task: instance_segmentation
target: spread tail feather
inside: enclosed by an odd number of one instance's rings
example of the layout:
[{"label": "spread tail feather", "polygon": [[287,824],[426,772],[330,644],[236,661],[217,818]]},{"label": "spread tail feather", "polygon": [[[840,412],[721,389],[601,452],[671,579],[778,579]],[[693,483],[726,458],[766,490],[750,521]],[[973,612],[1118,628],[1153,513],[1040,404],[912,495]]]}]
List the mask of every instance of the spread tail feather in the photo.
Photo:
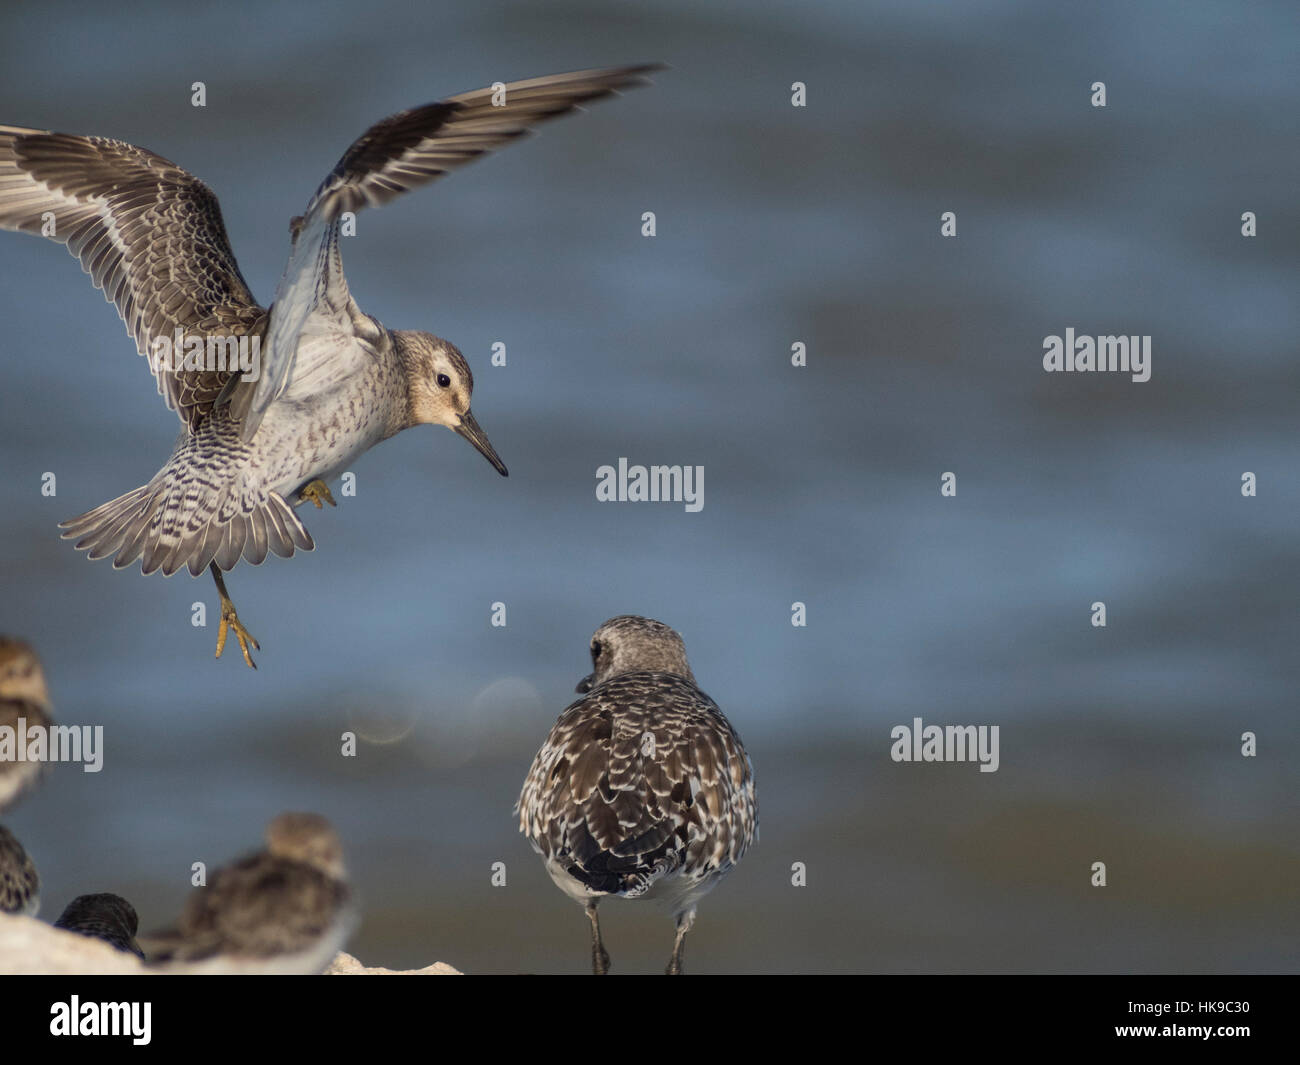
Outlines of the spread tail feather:
[{"label": "spread tail feather", "polygon": [[247,510],[215,494],[194,499],[192,486],[151,482],[81,515],[60,523],[63,539],[76,539],[75,549],[87,551],[90,560],[113,556],[114,568],[125,568],[141,557],[144,575],[159,570],[167,577],[187,566],[191,574],[198,577],[214,560],[221,570],[232,570],[241,557],[253,564],[260,564],[270,552],[287,559],[298,549],[312,551],[315,543],[286,500],[273,491]]}]

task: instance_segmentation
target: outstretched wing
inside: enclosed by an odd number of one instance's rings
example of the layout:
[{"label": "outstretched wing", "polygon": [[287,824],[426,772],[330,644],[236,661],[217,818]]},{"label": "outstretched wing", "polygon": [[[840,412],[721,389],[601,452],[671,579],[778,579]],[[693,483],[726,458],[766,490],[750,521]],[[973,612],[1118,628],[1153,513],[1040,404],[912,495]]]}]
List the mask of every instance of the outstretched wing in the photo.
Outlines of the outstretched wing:
[{"label": "outstretched wing", "polygon": [[354,142],[315,193],[303,215],[293,222],[294,244],[286,270],[278,286],[264,354],[264,370],[252,392],[247,410],[233,411],[242,420],[244,440],[250,440],[269,405],[283,394],[292,376],[298,341],[310,317],[326,307],[331,317],[343,319],[351,302],[343,278],[337,243],[339,218],[343,213],[384,204],[405,191],[431,181],[530,131],[536,125],[574,110],[581,105],[641,84],[658,65],[640,65],[560,74],[481,89],[390,116],[370,128]]},{"label": "outstretched wing", "polygon": [[[142,356],[151,356],[156,338],[175,339],[177,329],[203,337],[257,335],[265,328],[266,312],[255,302],[234,258],[215,195],[193,175],[154,153],[120,141],[0,125],[0,227],[44,236],[66,245],[108,300],[115,304]],[[187,370],[178,358],[149,361],[160,394],[191,432],[197,428],[234,371],[197,366]]]}]

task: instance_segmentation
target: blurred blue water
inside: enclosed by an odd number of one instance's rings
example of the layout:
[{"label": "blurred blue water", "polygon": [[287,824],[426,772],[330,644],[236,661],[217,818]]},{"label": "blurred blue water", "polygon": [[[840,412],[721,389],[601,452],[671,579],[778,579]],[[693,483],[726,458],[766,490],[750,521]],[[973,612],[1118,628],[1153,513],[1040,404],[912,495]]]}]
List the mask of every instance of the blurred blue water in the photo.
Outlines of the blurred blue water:
[{"label": "blurred blue water", "polygon": [[[1268,745],[1226,827],[1205,823],[1191,846],[1207,851],[1286,812],[1288,831],[1264,837],[1293,857],[1299,491],[1295,476],[1297,157],[1296,12],[1286,4],[1095,3],[1084,10],[1024,3],[598,4],[493,3],[424,9],[383,1],[258,8],[48,5],[7,11],[0,40],[0,121],[112,136],[148,146],[200,175],[218,194],[245,277],[267,301],[286,256],[286,224],[351,139],[382,114],[494,81],[619,62],[667,61],[654,86],[603,104],[383,210],[363,214],[344,252],[354,296],[391,328],[428,328],[460,345],[476,371],[475,412],[511,469],[505,481],[451,433],[413,429],[357,461],[358,494],[328,513],[305,513],[319,550],[230,576],[231,595],[264,648],[257,673],[211,655],[215,630],[190,627],[191,603],[216,605],[210,581],[164,580],[84,562],[53,526],[148,479],[167,456],[176,428],[113,312],[61,248],[14,234],[0,237],[0,515],[2,626],[37,643],[64,721],[106,723],[109,769],[94,778],[66,768],[17,814],[55,895],[126,880],[166,918],[180,901],[194,849],[219,859],[252,844],[267,815],[289,804],[323,809],[351,831],[355,865],[370,879],[370,910],[398,927],[412,902],[451,914],[492,913],[484,869],[497,856],[541,874],[511,830],[509,808],[529,757],[585,669],[586,638],[606,616],[638,611],[683,632],[697,675],[753,747],[767,823],[761,848],[725,891],[741,915],[793,903],[745,876],[785,878],[797,840],[834,840],[841,815],[824,804],[867,776],[948,876],[970,871],[964,854],[921,826],[928,793],[887,760],[889,725],[912,720],[1000,722],[1013,750],[997,780],[961,778],[955,809],[1000,805],[1007,787],[1049,804],[1060,746],[1077,751],[1079,777],[1131,786],[1114,761],[1138,741],[1163,789],[1192,810],[1240,768],[1235,736],[1253,728]],[[1042,373],[1042,339],[1066,329],[1153,335],[1152,381]],[[596,503],[595,468],[619,460],[705,466],[705,510]],[[425,936],[391,937],[409,963],[553,967],[551,947],[486,946],[467,916]],[[779,947],[738,925],[713,956],[806,968],[867,966],[815,936]],[[1032,966],[1033,949],[967,958],[955,941],[923,958],[902,937],[894,967]],[[907,897],[906,876],[862,835],[827,858]],[[1133,929],[1120,921],[1073,937],[1080,967],[1102,967]],[[1224,937],[1223,966],[1277,965],[1263,932]],[[343,765],[336,737],[356,724],[404,737]],[[1240,900],[1266,929],[1295,912]],[[1141,958],[1183,960],[1173,930]],[[390,939],[367,926],[357,952],[390,950]],[[938,236],[943,210],[958,212],[958,239]],[[788,106],[793,80],[809,84],[809,107]],[[1108,83],[1107,109],[1087,105],[1094,80]],[[1108,603],[1108,628],[1088,625],[1093,600]],[[1242,471],[1259,475],[1259,497],[1240,497]],[[838,919],[872,939],[847,899]],[[956,500],[937,493],[945,470],[959,475]],[[189,106],[192,81],[207,82],[208,107]],[[1259,236],[1240,237],[1242,211],[1257,212]],[[808,368],[790,368],[793,341],[808,344]],[[793,601],[808,604],[808,628],[789,625]],[[496,600],[508,604],[508,628],[488,624]],[[658,236],[639,235],[644,210],[657,212]],[[58,474],[57,498],[39,494],[44,471]],[[496,340],[507,343],[508,366],[488,365]],[[1052,914],[1061,899],[1046,887],[1034,900]],[[59,847],[75,817],[90,830]],[[1007,867],[1034,866],[1032,846]]]}]

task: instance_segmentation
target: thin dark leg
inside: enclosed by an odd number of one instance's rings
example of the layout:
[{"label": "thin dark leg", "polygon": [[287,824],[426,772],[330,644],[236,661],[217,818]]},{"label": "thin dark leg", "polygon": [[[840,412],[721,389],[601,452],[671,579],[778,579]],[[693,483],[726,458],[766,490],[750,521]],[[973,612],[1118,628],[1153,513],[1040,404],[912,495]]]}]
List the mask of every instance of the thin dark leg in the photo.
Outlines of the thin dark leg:
[{"label": "thin dark leg", "polygon": [[596,903],[589,903],[586,909],[592,928],[592,966],[594,975],[606,975],[610,967],[610,959],[601,939]]}]

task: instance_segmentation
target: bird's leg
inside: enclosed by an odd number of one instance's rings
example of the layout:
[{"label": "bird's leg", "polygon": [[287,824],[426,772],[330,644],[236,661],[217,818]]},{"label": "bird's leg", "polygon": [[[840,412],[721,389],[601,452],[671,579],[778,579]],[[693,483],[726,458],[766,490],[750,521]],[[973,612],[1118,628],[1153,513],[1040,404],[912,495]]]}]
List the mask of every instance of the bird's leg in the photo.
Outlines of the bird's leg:
[{"label": "bird's leg", "polygon": [[323,502],[327,502],[331,506],[337,505],[327,484],[318,477],[302,487],[298,493],[298,502],[310,501],[318,509],[323,509]]},{"label": "bird's leg", "polygon": [[684,938],[693,926],[695,918],[695,910],[693,909],[677,915],[676,937],[673,953],[668,966],[665,971],[666,975],[683,975],[682,961],[684,952]]},{"label": "bird's leg", "polygon": [[221,611],[215,658],[220,658],[223,653],[229,630],[233,630],[240,645],[245,661],[250,668],[257,669],[249,650],[249,643],[255,649],[260,650],[260,644],[246,629],[239,620],[235,607],[227,592],[221,572],[213,561],[210,566],[221,601]]},{"label": "bird's leg", "polygon": [[610,958],[602,942],[599,925],[596,905],[593,901],[587,905],[586,909],[592,928],[592,966],[594,975],[606,975],[610,967]]}]

